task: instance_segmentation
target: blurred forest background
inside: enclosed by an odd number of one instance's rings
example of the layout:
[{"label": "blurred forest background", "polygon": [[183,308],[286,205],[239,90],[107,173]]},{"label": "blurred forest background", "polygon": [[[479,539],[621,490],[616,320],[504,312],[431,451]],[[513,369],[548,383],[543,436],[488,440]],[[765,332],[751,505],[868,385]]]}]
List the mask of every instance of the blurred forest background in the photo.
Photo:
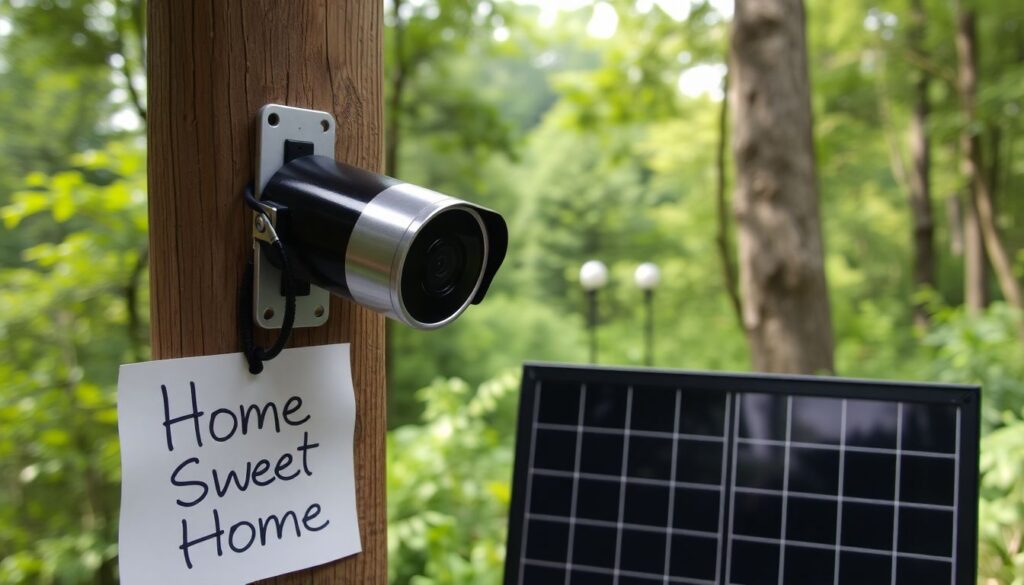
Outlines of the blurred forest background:
[{"label": "blurred forest background", "polygon": [[[385,3],[388,174],[485,203],[509,217],[513,247],[488,301],[445,330],[429,333],[390,327],[388,503],[391,582],[427,585],[501,582],[519,366],[524,359],[583,361],[587,355],[584,296],[576,279],[581,263],[596,257],[609,265],[612,281],[600,293],[600,362],[639,365],[643,358],[642,298],[631,277],[639,262],[657,262],[664,276],[656,294],[656,366],[702,369],[799,369],[862,377],[980,383],[985,388],[980,583],[1024,584],[1024,352],[1020,286],[1024,271],[1024,3],[996,0],[806,0],[806,28],[796,0],[696,0],[390,0]],[[145,124],[145,6],[138,0],[0,0],[0,478],[0,583],[115,583],[119,468],[115,403],[117,365],[149,358]],[[766,39],[799,39],[805,30],[807,51],[789,41],[785,63],[807,62],[809,89],[760,110],[751,95],[764,80],[756,57]],[[805,178],[798,188],[765,199],[765,163]],[[795,361],[780,365],[760,336],[803,329],[804,339],[775,338]]]}]

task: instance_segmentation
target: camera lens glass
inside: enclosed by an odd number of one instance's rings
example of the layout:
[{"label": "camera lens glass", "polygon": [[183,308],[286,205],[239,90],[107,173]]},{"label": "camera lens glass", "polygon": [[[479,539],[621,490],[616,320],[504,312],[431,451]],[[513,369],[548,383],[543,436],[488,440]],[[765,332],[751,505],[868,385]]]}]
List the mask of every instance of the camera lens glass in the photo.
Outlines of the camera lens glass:
[{"label": "camera lens glass", "polygon": [[460,310],[475,291],[482,271],[485,251],[485,237],[479,220],[476,215],[464,209],[457,208],[444,211],[431,219],[415,238],[406,257],[402,271],[401,282],[402,301],[411,316],[422,323],[437,323],[450,317]]},{"label": "camera lens glass", "polygon": [[450,293],[455,287],[466,266],[466,254],[462,244],[457,237],[449,236],[443,236],[436,239],[430,245],[427,251],[426,266],[426,274],[424,280],[424,290],[429,294],[440,297]]}]

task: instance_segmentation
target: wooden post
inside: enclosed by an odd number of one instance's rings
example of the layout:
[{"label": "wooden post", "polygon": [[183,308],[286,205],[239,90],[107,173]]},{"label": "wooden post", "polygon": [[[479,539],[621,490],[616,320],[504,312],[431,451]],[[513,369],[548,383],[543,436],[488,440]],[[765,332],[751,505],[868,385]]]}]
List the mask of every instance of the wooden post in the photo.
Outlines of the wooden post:
[{"label": "wooden post", "polygon": [[[261,106],[271,102],[332,112],[338,121],[338,159],[378,172],[382,165],[382,3],[378,0],[315,1],[309,0],[149,0],[149,176],[153,356],[157,359],[239,352],[235,304],[244,265],[251,251],[250,215],[243,205],[240,190],[251,180],[255,133],[254,117]],[[340,562],[269,580],[279,584],[386,584],[385,431],[384,319],[351,303],[333,299],[329,324],[315,329],[295,331],[292,346],[350,341],[357,408],[355,439],[356,492],[363,553]]]}]

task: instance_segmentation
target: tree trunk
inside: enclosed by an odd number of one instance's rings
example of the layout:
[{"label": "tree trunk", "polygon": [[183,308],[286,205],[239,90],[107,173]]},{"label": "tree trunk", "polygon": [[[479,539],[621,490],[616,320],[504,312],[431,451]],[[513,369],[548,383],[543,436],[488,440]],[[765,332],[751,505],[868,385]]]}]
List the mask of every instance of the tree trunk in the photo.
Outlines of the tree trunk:
[{"label": "tree trunk", "polygon": [[[375,0],[351,0],[344,2],[249,0],[149,0],[149,185],[153,355],[157,359],[238,352],[236,301],[246,260],[251,256],[251,214],[242,201],[242,188],[253,179],[254,119],[260,107],[269,102],[331,111],[337,119],[339,140],[335,154],[340,160],[376,171],[382,164],[381,56],[382,4]],[[383,585],[387,581],[385,483],[385,385],[383,317],[333,297],[329,322],[320,328],[296,330],[291,344],[303,346],[351,340],[352,371],[357,407],[354,454],[357,506],[363,552],[347,559],[271,580],[277,584]]]},{"label": "tree trunk", "polygon": [[956,193],[946,199],[947,226],[949,230],[950,244],[950,254],[955,257],[962,257],[964,254],[964,235],[963,231],[965,225],[963,207],[963,195]]},{"label": "tree trunk", "polygon": [[[717,228],[716,241],[723,278],[723,284],[739,325],[743,330],[742,305],[737,280],[737,270],[735,265],[730,236],[726,177],[726,160],[728,125],[728,100],[724,99],[720,105],[718,125],[718,140],[716,156],[716,206]],[[724,91],[728,95],[729,87],[729,76],[727,72],[723,80]]]},{"label": "tree trunk", "polygon": [[825,274],[813,139],[805,30],[805,15],[802,0],[737,0],[730,43],[730,104],[733,122],[733,149],[737,172],[734,205],[738,226],[739,263],[744,325],[756,370],[812,374],[833,371],[833,336]]},{"label": "tree trunk", "polygon": [[[968,206],[968,215],[974,214],[984,249],[995,272],[1003,296],[1006,302],[1019,309],[1024,309],[1024,300],[1020,285],[1013,272],[1013,264],[1004,244],[996,223],[991,187],[984,171],[981,138],[976,106],[977,86],[977,49],[976,16],[973,8],[964,6],[963,0],[956,0],[957,33],[956,42],[959,62],[958,77],[964,128],[961,133],[961,141],[964,175],[967,182],[972,204]],[[1024,323],[1019,333],[1024,340]],[[969,309],[978,309],[969,303]]]},{"label": "tree trunk", "polygon": [[[913,284],[915,293],[922,289],[937,289],[936,270],[936,255],[934,241],[934,221],[932,209],[930,182],[930,144],[928,126],[930,107],[928,95],[929,73],[923,69],[917,69],[913,92],[914,100],[910,131],[911,172],[909,178],[909,194],[913,231]],[[911,24],[909,32],[910,50],[923,56],[927,51],[924,45],[926,16],[922,0],[911,0]],[[926,326],[929,320],[929,314],[926,306],[919,302],[914,302],[914,323],[919,326]]]},{"label": "tree trunk", "polygon": [[387,112],[387,137],[385,141],[385,174],[392,177],[396,177],[399,169],[399,160],[401,133],[402,112],[406,75],[404,40],[405,29],[401,14],[403,0],[392,0],[393,40],[393,60]]},{"label": "tree trunk", "polygon": [[976,314],[981,312],[987,306],[989,297],[988,272],[978,213],[975,199],[972,193],[973,189],[968,185],[963,206],[963,232],[965,304],[969,313]]},{"label": "tree trunk", "polygon": [[958,71],[957,84],[960,95],[962,111],[965,115],[960,138],[960,150],[963,161],[962,165],[966,184],[963,234],[964,238],[965,302],[968,312],[977,314],[987,306],[989,296],[987,266],[978,210],[977,197],[980,168],[972,163],[981,155],[975,150],[980,149],[980,140],[975,139],[973,125],[977,77],[974,32],[974,13],[965,13],[959,0],[956,4],[957,27],[956,42],[958,57]]}]

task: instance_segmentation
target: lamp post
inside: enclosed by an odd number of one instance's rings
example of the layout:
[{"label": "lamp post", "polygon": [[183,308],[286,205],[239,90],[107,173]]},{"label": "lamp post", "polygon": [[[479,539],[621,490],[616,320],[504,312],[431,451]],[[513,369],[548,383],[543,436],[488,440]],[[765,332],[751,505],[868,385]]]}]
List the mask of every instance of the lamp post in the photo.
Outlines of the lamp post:
[{"label": "lamp post", "polygon": [[660,282],[660,269],[654,264],[649,262],[639,265],[634,274],[634,280],[637,287],[643,291],[645,308],[645,366],[653,366],[654,356],[654,291]]},{"label": "lamp post", "polygon": [[598,313],[597,292],[608,283],[608,270],[603,262],[596,260],[590,260],[582,265],[579,276],[581,285],[586,294],[588,306],[588,316],[587,321],[590,338],[590,363],[597,363],[597,330]]}]

